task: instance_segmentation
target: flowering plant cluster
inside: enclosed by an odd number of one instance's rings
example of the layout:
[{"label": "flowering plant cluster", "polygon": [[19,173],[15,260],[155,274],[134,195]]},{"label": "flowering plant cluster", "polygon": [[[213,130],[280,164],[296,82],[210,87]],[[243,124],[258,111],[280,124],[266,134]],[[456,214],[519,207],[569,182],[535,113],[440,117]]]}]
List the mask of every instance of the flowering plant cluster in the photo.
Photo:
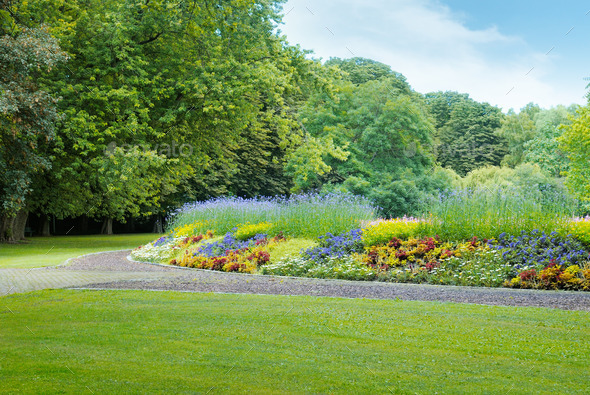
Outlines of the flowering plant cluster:
[{"label": "flowering plant cluster", "polygon": [[475,238],[468,243],[455,246],[451,243],[443,243],[438,237],[414,238],[403,240],[395,237],[385,245],[379,245],[368,248],[362,260],[369,266],[382,270],[388,270],[393,267],[407,266],[411,269],[418,268],[423,268],[429,271],[436,267],[440,266],[441,261],[452,256],[460,256],[462,251],[471,250],[480,247],[482,243]]},{"label": "flowering plant cluster", "polygon": [[515,274],[515,268],[503,260],[501,253],[483,245],[475,249],[462,252],[460,256],[455,256],[442,260],[439,267],[433,268],[428,274],[426,281],[433,284],[497,287],[502,286],[506,280]]},{"label": "flowering plant cluster", "polygon": [[195,222],[187,224],[180,226],[179,226],[173,229],[172,234],[176,237],[185,237],[192,236],[196,235],[199,229],[206,225],[206,223],[202,222]]},{"label": "flowering plant cluster", "polygon": [[336,236],[330,233],[319,237],[319,246],[305,250],[301,252],[302,257],[313,261],[320,262],[332,257],[338,258],[342,258],[349,255],[363,251],[362,234],[362,229],[354,229],[349,232],[343,233]]},{"label": "flowering plant cluster", "polygon": [[586,264],[583,269],[576,265],[560,265],[553,261],[541,270],[531,269],[522,271],[510,281],[506,281],[505,285],[509,287],[518,288],[545,289],[552,290],[561,289],[590,291],[590,265]]},{"label": "flowering plant cluster", "polygon": [[575,218],[566,226],[565,231],[573,237],[578,240],[586,246],[590,246],[590,216],[583,218]]},{"label": "flowering plant cluster", "polygon": [[256,243],[256,241],[265,239],[267,235],[258,235],[249,240],[238,240],[232,232],[228,232],[221,240],[205,244],[201,246],[196,250],[195,254],[207,257],[216,257],[223,256],[227,251],[244,249],[249,247],[252,243]]},{"label": "flowering plant cluster", "polygon": [[202,245],[194,251],[187,249],[178,257],[171,260],[169,264],[178,266],[231,272],[235,272],[253,273],[258,267],[267,263],[270,259],[270,254],[268,250],[271,249],[279,243],[285,241],[284,235],[280,234],[270,239],[265,235],[257,235],[247,240],[241,241],[236,239],[234,234],[228,232],[222,240]]},{"label": "flowering plant cluster", "polygon": [[[481,240],[475,237],[465,242],[449,242],[438,237],[422,237],[432,220],[405,218],[365,222],[365,226],[342,233],[328,233],[318,237],[316,245],[299,251],[287,244],[275,250],[277,246],[286,240],[282,233],[270,238],[267,234],[283,227],[282,221],[242,222],[222,237],[214,239],[211,231],[201,234],[195,234],[206,222],[199,221],[177,227],[172,233],[133,251],[132,256],[136,259],[155,262],[163,262],[186,267],[235,272],[356,280],[372,280],[453,285],[547,289],[590,290],[590,257],[585,240],[590,240],[590,218],[580,218],[569,222],[566,229],[551,233],[535,230],[514,235],[503,233],[497,239]],[[275,258],[271,263],[271,251]]]},{"label": "flowering plant cluster", "polygon": [[178,244],[182,242],[185,238],[176,238],[169,236],[164,236],[152,242],[134,249],[131,254],[131,257],[136,260],[149,262],[160,263],[165,262],[174,256],[177,251],[181,248]]},{"label": "flowering plant cluster", "polygon": [[340,257],[330,256],[319,262],[301,257],[290,257],[262,267],[260,272],[264,274],[290,276],[320,278],[327,278],[347,280],[366,281],[375,280],[377,277],[377,272],[361,262],[356,254]]},{"label": "flowering plant cluster", "polygon": [[579,242],[570,236],[563,237],[554,232],[547,234],[538,230],[534,230],[530,232],[523,231],[520,235],[516,236],[501,234],[497,240],[492,240],[488,241],[489,246],[500,251],[504,260],[512,265],[517,269],[521,271],[533,269],[538,270],[552,262],[561,265],[573,265],[581,263],[589,259],[589,254]]}]

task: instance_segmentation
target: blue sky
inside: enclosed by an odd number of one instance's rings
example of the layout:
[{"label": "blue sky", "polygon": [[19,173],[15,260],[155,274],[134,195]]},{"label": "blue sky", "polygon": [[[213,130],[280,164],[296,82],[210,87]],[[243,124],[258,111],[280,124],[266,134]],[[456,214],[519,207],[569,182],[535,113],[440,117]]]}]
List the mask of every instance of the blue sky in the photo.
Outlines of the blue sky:
[{"label": "blue sky", "polygon": [[510,107],[517,110],[532,101],[546,108],[560,104],[586,103],[586,78],[590,76],[590,2],[573,0],[561,1],[500,0],[496,1],[437,0],[290,0],[284,6],[284,24],[279,27],[290,43],[314,51],[314,57],[326,60],[331,57],[349,58],[355,56],[370,58],[390,65],[392,69],[405,75],[414,89],[423,93],[439,90],[453,90],[468,93],[475,99],[497,105],[507,111]]}]

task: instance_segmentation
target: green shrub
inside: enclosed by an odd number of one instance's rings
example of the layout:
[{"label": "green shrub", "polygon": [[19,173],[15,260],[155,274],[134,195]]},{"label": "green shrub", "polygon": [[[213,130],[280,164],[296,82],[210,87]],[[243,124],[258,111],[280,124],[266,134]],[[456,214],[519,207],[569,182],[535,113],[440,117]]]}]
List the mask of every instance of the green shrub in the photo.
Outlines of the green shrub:
[{"label": "green shrub", "polygon": [[391,240],[395,237],[402,239],[406,239],[418,235],[421,227],[419,220],[408,218],[402,218],[400,219],[395,219],[373,223],[370,224],[363,229],[362,238],[363,244],[368,247],[389,242]]},{"label": "green shrub", "polygon": [[563,235],[571,235],[585,245],[590,247],[590,216],[585,218],[579,218],[565,224],[559,233]]},{"label": "green shrub", "polygon": [[267,222],[263,222],[252,224],[248,223],[238,225],[234,235],[238,240],[246,240],[251,238],[259,234],[265,234],[269,235],[272,228],[273,228],[273,224]]}]

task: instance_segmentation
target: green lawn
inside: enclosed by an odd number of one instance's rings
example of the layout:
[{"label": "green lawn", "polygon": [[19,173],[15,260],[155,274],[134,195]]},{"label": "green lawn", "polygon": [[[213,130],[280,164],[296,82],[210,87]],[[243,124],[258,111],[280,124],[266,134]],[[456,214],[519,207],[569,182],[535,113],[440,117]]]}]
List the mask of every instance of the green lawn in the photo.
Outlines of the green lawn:
[{"label": "green lawn", "polygon": [[32,237],[26,243],[12,244],[0,244],[0,268],[27,268],[48,266],[61,264],[67,259],[89,253],[112,250],[131,249],[158,238],[158,234],[125,234],[123,235],[106,235],[72,236]]},{"label": "green lawn", "polygon": [[54,290],[0,297],[0,392],[121,393],[167,392],[176,393],[320,393],[587,393],[590,374],[589,314],[548,309],[497,307],[458,304],[276,296],[179,293],[175,292]]}]

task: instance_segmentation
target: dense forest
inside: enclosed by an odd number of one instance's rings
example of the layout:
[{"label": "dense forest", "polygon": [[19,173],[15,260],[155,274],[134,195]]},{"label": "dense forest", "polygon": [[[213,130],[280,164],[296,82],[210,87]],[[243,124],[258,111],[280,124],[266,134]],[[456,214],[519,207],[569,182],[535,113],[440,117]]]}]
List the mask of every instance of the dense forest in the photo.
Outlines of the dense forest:
[{"label": "dense forest", "polygon": [[382,210],[382,216],[416,215],[425,211],[428,199],[451,189],[498,185],[516,189],[533,185],[543,190],[569,193],[578,198],[587,212],[590,205],[590,107],[560,106],[546,110],[534,104],[504,114],[500,109],[456,92],[416,93],[400,73],[381,63],[365,58],[315,60],[310,52],[289,44],[278,31],[282,16],[281,0],[182,1],[156,0],[0,0],[0,239],[21,239],[30,215],[43,221],[42,233],[49,233],[49,218],[88,218],[104,222],[103,232],[112,233],[112,223],[139,217],[161,216],[185,202],[225,195],[245,197],[284,195],[309,192],[347,192],[368,197]]}]

